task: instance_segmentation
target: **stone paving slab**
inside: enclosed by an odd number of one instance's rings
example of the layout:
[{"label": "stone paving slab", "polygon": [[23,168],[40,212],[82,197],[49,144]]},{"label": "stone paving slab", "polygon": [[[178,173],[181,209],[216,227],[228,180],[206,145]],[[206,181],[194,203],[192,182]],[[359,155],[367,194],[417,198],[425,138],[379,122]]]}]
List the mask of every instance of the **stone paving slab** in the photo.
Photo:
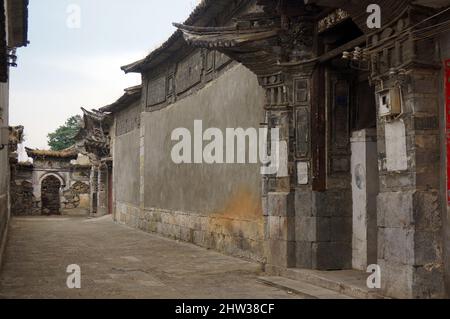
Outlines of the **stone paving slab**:
[{"label": "stone paving slab", "polygon": [[362,271],[353,270],[323,271],[291,268],[281,271],[280,274],[284,277],[300,281],[306,282],[312,285],[335,291],[358,299],[388,299],[381,295],[379,289],[372,290],[367,287],[367,278],[370,275]]},{"label": "stone paving slab", "polygon": [[[147,298],[151,299],[168,298],[184,299],[188,298],[199,299],[211,298],[236,299],[248,299],[252,298],[265,299],[293,299],[302,297],[279,288],[268,286],[258,281],[261,271],[260,265],[224,255],[189,244],[170,240],[115,224],[109,217],[94,220],[81,217],[50,217],[12,218],[10,233],[5,256],[5,261],[0,274],[0,298]],[[66,269],[69,264],[77,264],[81,267],[82,289],[68,289],[66,285],[67,276]]]},{"label": "stone paving slab", "polygon": [[267,285],[283,289],[289,292],[295,293],[307,299],[355,299],[351,297],[332,290],[327,289],[317,286],[311,284],[305,281],[301,280],[294,280],[287,278],[275,276],[270,276],[268,277],[260,277],[259,280]]}]

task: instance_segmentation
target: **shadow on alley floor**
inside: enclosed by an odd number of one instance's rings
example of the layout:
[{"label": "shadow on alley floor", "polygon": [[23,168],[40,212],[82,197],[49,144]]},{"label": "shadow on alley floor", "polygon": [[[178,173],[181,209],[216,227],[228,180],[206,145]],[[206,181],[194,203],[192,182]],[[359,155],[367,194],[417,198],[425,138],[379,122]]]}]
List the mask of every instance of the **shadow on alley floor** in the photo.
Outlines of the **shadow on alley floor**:
[{"label": "shadow on alley floor", "polygon": [[[99,219],[89,219],[81,217],[24,217],[12,219],[5,259],[0,278],[0,298],[169,298],[184,299],[211,298],[235,299],[300,298],[300,296],[260,283],[257,279],[261,273],[259,265],[191,245],[156,236],[115,224],[109,216]],[[66,283],[67,278],[66,267],[74,263],[81,267],[81,289],[68,289]]]}]

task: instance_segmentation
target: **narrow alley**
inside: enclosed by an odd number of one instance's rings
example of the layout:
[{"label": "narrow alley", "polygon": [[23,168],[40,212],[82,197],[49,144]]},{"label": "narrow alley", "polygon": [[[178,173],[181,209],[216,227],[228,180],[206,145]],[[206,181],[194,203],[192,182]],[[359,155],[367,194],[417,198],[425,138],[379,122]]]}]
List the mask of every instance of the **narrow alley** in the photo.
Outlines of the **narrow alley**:
[{"label": "narrow alley", "polygon": [[245,301],[262,299],[270,304],[290,298],[296,317],[307,299],[450,299],[450,0],[247,0],[97,1],[0,0],[0,299],[118,299],[168,299],[185,304],[187,299],[241,300],[247,304],[242,313],[262,314],[260,306]]},{"label": "narrow alley", "polygon": [[[5,261],[0,280],[0,298],[153,298],[182,298],[234,298],[238,299],[259,298],[301,298],[301,296],[262,284],[257,279],[261,269],[259,265],[184,243],[141,232],[115,224],[109,216],[98,219],[89,219],[81,217],[18,217],[12,219],[11,230],[6,251]],[[68,289],[66,283],[67,278],[66,267],[74,263],[81,267],[81,289]]]}]

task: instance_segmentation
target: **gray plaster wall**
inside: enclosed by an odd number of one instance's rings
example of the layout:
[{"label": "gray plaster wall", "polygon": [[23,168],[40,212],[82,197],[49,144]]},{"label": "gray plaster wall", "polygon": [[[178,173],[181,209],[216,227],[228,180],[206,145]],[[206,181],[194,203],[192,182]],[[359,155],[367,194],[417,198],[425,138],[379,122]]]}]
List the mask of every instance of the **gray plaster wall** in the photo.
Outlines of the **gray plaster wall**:
[{"label": "gray plaster wall", "polygon": [[203,120],[203,130],[213,127],[221,129],[224,133],[226,128],[259,128],[263,118],[264,92],[257,82],[257,77],[242,65],[237,65],[201,90],[186,98],[162,110],[144,114],[143,122],[145,126],[145,207],[202,213],[248,213],[239,209],[241,204],[244,211],[246,202],[259,207],[261,199],[261,177],[259,164],[211,164],[174,164],[171,158],[172,147],[177,143],[171,140],[172,131],[177,128],[188,128],[193,136],[194,120]]},{"label": "gray plaster wall", "polygon": [[[141,132],[137,131],[114,139],[114,151],[115,180],[122,180],[116,187],[116,220],[120,223],[146,231],[158,233],[167,237],[192,243],[207,248],[213,249],[232,255],[263,262],[265,254],[264,220],[261,197],[262,179],[260,173],[260,164],[175,164],[171,158],[172,148],[177,142],[171,140],[172,131],[177,128],[186,128],[193,131],[194,120],[203,120],[203,130],[214,127],[221,129],[225,133],[225,128],[259,128],[263,120],[264,90],[259,86],[257,78],[242,65],[236,65],[198,91],[168,107],[157,111],[142,113]],[[124,166],[127,162],[137,169],[141,169],[142,184],[140,189],[135,183],[141,179],[134,177],[134,171],[123,177]],[[139,205],[123,202],[127,200],[136,201],[140,192]],[[140,135],[144,135],[144,140],[140,142]]]},{"label": "gray plaster wall", "polygon": [[[140,195],[140,143],[139,138],[140,132],[137,126],[135,129],[125,134],[119,136],[115,136],[114,143],[114,164],[113,179],[115,194],[115,201],[127,203],[137,206],[139,205]],[[138,104],[130,107],[131,111],[139,106]]]},{"label": "gray plaster wall", "polygon": [[[8,147],[0,151],[0,267],[4,246],[6,241],[6,237],[8,222],[10,217],[9,204],[8,191],[9,193],[9,178],[10,174],[9,170]],[[0,126],[8,126],[9,110],[9,83],[0,83]]]}]

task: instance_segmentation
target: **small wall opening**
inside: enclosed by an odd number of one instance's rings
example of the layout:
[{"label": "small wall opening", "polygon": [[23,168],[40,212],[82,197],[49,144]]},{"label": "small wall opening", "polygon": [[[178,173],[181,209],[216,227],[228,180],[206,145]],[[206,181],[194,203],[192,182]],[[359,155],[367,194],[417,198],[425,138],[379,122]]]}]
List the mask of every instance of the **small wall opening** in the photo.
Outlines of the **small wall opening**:
[{"label": "small wall opening", "polygon": [[41,188],[41,196],[42,206],[41,211],[42,215],[61,215],[61,202],[60,195],[61,183],[59,179],[54,176],[48,176],[42,181]]}]

